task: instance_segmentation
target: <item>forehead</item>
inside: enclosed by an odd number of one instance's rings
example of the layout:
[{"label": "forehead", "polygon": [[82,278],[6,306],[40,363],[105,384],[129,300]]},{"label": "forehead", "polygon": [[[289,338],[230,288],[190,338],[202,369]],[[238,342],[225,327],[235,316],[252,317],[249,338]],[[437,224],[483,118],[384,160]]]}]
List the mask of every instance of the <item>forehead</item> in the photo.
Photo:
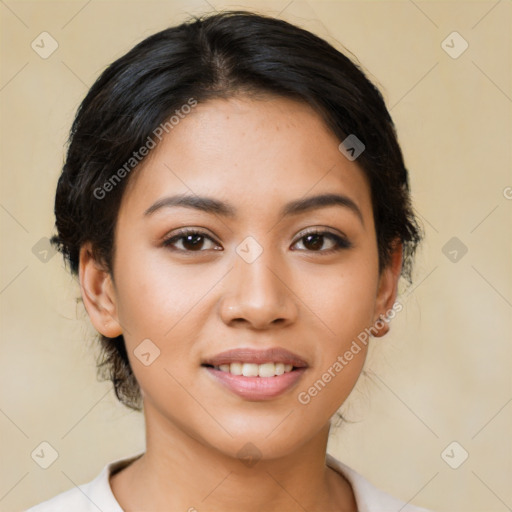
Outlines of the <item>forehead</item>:
[{"label": "forehead", "polygon": [[226,99],[215,99],[198,105],[174,126],[131,177],[123,198],[122,208],[143,212],[158,198],[177,193],[215,197],[236,205],[236,215],[268,214],[273,209],[282,211],[282,204],[301,197],[329,193],[347,195],[358,204],[364,216],[371,215],[370,192],[365,174],[355,161],[349,161],[338,149],[339,141],[316,111],[306,103],[279,97],[271,97],[256,100],[243,97]]}]

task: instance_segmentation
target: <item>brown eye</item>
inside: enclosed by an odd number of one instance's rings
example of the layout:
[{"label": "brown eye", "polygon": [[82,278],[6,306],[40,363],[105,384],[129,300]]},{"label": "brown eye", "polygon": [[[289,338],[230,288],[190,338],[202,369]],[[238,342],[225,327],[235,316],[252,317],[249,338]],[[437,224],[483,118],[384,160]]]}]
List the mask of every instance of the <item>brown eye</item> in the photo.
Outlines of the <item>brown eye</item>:
[{"label": "brown eye", "polygon": [[[298,249],[303,250],[324,253],[329,253],[352,247],[352,245],[347,239],[327,231],[311,231],[300,238],[297,243],[302,242],[302,244],[305,249]],[[327,248],[323,249],[326,239],[331,240]]]},{"label": "brown eye", "polygon": [[164,241],[163,245],[177,251],[186,252],[201,252],[210,249],[219,250],[218,246],[214,240],[203,232],[195,230],[183,230]]}]

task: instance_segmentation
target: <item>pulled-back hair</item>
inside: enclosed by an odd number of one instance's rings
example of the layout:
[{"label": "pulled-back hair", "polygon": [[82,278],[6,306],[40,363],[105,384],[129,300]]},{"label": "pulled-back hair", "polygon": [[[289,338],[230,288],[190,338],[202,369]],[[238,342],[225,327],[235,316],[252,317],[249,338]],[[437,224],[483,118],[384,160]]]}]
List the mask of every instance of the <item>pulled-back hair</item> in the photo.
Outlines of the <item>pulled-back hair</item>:
[{"label": "pulled-back hair", "polygon": [[[396,240],[403,244],[402,275],[410,284],[413,256],[422,235],[411,206],[407,171],[397,139],[394,125],[380,93],[356,64],[324,40],[307,31],[279,19],[247,12],[230,11],[192,19],[148,37],[107,67],[93,85],[79,107],[69,135],[67,156],[57,186],[55,202],[56,234],[51,240],[63,255],[73,274],[78,275],[80,247],[86,242],[91,242],[94,256],[113,276],[114,232],[122,197],[127,183],[139,162],[133,155],[154,138],[155,130],[193,100],[201,104],[211,99],[247,95],[271,94],[306,102],[314,108],[341,142],[349,135],[355,135],[366,147],[356,160],[369,182],[376,233],[380,271],[388,265]],[[101,351],[98,361],[98,376],[112,380],[118,399],[129,407],[140,411],[142,405],[139,387],[130,366],[123,337],[111,338],[100,335]]]}]

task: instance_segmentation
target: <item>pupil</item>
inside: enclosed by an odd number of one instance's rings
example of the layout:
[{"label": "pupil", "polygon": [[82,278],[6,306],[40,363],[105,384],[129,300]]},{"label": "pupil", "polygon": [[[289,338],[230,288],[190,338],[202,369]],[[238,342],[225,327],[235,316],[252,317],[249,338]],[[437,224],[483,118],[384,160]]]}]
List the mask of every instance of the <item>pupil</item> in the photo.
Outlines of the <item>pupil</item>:
[{"label": "pupil", "polygon": [[188,235],[186,236],[184,244],[190,244],[189,247],[193,248],[192,249],[200,247],[202,244],[202,235],[197,235],[191,234],[193,235]]},{"label": "pupil", "polygon": [[[312,250],[319,249],[320,249],[322,245],[322,239],[323,235],[317,234],[311,234],[306,236],[306,247],[309,243],[309,248],[314,249]],[[313,240],[313,243],[311,243],[311,240]]]}]

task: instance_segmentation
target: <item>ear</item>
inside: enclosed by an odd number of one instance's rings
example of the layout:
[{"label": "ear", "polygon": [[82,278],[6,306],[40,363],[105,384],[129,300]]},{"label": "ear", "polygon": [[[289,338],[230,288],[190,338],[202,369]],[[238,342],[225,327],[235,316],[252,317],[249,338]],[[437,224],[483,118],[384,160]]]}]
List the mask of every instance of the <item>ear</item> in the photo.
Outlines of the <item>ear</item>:
[{"label": "ear", "polygon": [[115,291],[111,275],[99,262],[95,260],[90,242],[88,242],[81,247],[79,257],[79,280],[83,302],[92,323],[98,332],[109,338],[114,338],[122,334],[122,329],[118,319],[116,298]]},{"label": "ear", "polygon": [[385,335],[389,330],[389,323],[383,319],[388,311],[392,308],[396,300],[398,284],[402,268],[402,261],[403,245],[398,239],[393,245],[392,253],[389,264],[382,270],[379,279],[376,302],[374,323],[372,329],[375,337],[380,337]]}]

